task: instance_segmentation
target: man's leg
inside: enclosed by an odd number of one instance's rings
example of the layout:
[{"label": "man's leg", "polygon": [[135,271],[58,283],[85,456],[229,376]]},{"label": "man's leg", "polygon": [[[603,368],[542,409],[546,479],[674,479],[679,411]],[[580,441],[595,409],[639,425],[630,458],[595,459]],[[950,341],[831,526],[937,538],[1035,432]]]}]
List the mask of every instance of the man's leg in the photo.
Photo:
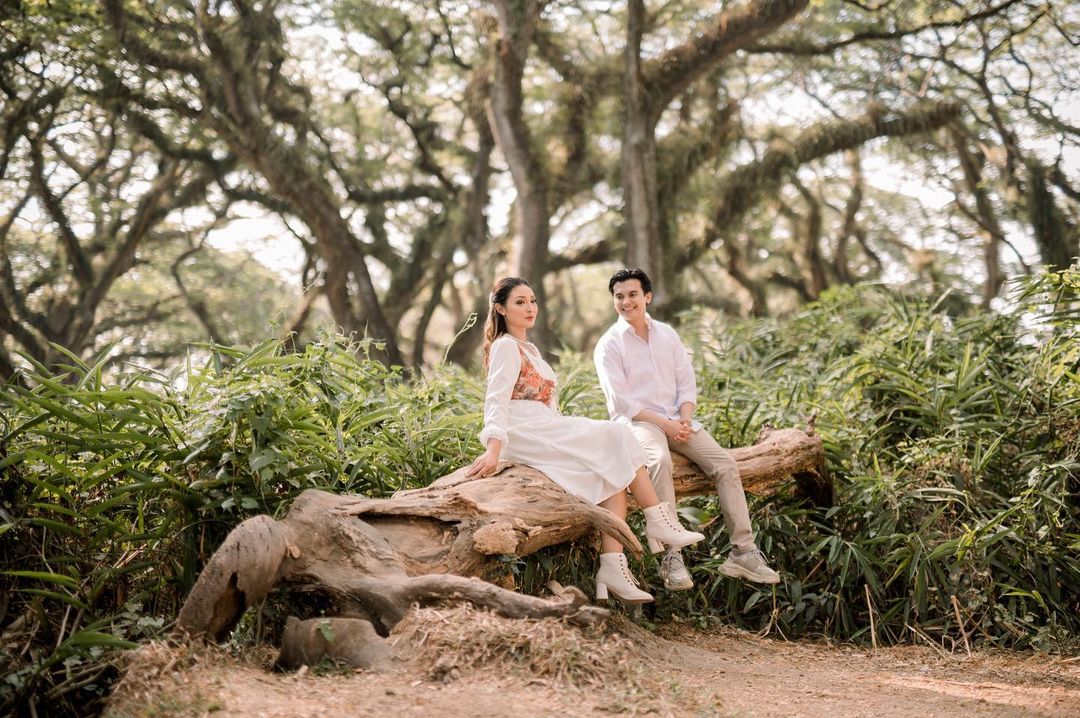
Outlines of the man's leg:
[{"label": "man's leg", "polygon": [[[676,510],[676,499],[673,480],[673,466],[666,436],[660,428],[652,424],[644,422],[632,422],[631,429],[645,451],[647,467],[651,482],[660,501],[668,504],[673,512]],[[667,590],[690,590],[693,586],[693,581],[683,561],[680,549],[669,547],[661,558],[661,577]],[[663,547],[653,545],[650,540],[650,548],[654,553]]]},{"label": "man's leg", "polygon": [[685,456],[716,482],[718,498],[729,532],[732,545],[740,551],[751,550],[755,545],[744,491],[736,462],[728,451],[721,447],[710,434],[703,429],[693,433],[685,443],[670,442],[670,447]]},{"label": "man's leg", "polygon": [[704,429],[693,433],[685,443],[671,442],[670,446],[681,453],[698,466],[707,475],[716,481],[718,498],[729,532],[733,550],[719,570],[726,575],[756,582],[770,584],[779,582],[779,575],[768,566],[763,556],[755,544],[747,504],[736,461]]}]

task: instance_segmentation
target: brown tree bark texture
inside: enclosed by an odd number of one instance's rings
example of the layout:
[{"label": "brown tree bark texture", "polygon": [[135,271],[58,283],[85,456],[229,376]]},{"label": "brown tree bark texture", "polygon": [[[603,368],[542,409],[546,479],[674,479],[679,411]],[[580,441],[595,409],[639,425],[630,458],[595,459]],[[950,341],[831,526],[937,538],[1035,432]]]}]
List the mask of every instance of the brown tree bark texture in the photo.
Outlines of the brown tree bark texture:
[{"label": "brown tree bark texture", "polygon": [[[585,594],[572,587],[551,600],[524,595],[489,581],[505,577],[503,555],[525,556],[543,548],[571,541],[594,529],[616,536],[629,550],[640,554],[642,546],[626,524],[609,512],[566,493],[537,470],[509,463],[493,476],[469,480],[462,469],[421,489],[400,492],[387,500],[309,490],[297,497],[284,519],[276,521],[265,515],[248,519],[232,531],[207,564],[181,610],[177,627],[187,634],[223,639],[249,607],[259,604],[276,585],[329,597],[337,616],[369,622],[381,636],[400,621],[412,605],[466,600],[509,617],[561,616],[584,625],[603,620],[607,611],[587,605]],[[733,450],[747,492],[762,495],[774,494],[793,476],[823,477],[824,453],[821,439],[811,430],[784,429],[765,432],[758,444]],[[680,497],[713,493],[714,481],[678,455],[675,464],[676,491]],[[318,646],[291,646],[289,656],[311,656]],[[309,626],[294,626],[292,633],[319,644]]]}]

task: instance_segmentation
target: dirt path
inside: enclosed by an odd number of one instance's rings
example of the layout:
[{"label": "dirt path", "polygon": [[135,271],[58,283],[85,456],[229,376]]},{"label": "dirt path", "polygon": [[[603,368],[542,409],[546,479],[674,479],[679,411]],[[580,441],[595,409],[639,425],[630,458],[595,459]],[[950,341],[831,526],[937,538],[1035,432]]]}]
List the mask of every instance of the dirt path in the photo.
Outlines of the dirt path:
[{"label": "dirt path", "polygon": [[[556,652],[561,669],[574,670],[573,662],[595,656],[574,646],[568,653],[564,638],[547,636],[547,665],[535,657],[530,668],[504,657],[464,666],[460,657],[433,642],[432,647],[452,670],[439,672],[413,664],[385,674],[332,670],[324,675],[268,673],[250,659],[242,661],[217,652],[187,653],[188,648],[159,646],[145,649],[114,699],[110,716],[211,716],[232,717],[428,716],[432,717],[646,715],[671,716],[809,717],[992,716],[1080,716],[1080,660],[982,653],[948,656],[930,648],[908,647],[876,651],[762,639],[732,630],[705,632],[668,626],[653,634],[630,624],[620,627],[618,671],[577,682],[537,671],[536,665],[552,666]],[[611,641],[611,636],[578,641]]]},{"label": "dirt path", "polygon": [[931,648],[907,647],[875,651],[758,639],[734,632],[714,634],[666,632],[672,640],[656,640],[669,651],[669,671],[700,691],[714,687],[724,709],[721,714],[759,717],[875,716],[885,718],[909,716],[1080,716],[1080,661],[987,654],[944,656]]}]

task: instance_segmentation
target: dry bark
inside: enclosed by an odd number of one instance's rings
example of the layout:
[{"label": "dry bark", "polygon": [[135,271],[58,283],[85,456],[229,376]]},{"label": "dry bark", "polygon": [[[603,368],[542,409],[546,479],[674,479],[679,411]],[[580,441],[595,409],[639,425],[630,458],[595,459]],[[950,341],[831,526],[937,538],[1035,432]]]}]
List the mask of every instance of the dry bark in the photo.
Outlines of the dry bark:
[{"label": "dry bark", "polygon": [[[276,586],[319,595],[330,602],[328,614],[354,620],[336,623],[319,632],[317,624],[292,622],[283,647],[283,664],[293,666],[330,656],[349,662],[354,655],[377,662],[381,649],[362,650],[364,635],[387,635],[412,606],[464,600],[509,617],[563,617],[575,624],[592,625],[604,620],[608,612],[587,604],[586,595],[574,587],[559,591],[553,600],[519,594],[492,581],[507,582],[502,556],[525,556],[546,547],[569,542],[595,529],[613,535],[636,554],[642,547],[627,525],[608,511],[570,495],[533,468],[507,464],[491,477],[467,479],[462,469],[421,489],[400,492],[385,500],[308,490],[299,496],[283,519],[255,516],[236,527],[211,558],[181,610],[177,627],[187,634],[218,639],[226,637],[248,608],[262,601]],[[823,442],[811,431],[789,429],[766,432],[756,445],[733,450],[747,492],[761,495],[774,494],[793,476],[800,491],[807,491],[809,476],[825,487]],[[714,492],[714,482],[681,457],[675,457],[676,492],[680,497]],[[341,635],[341,644],[329,647],[326,634]]]},{"label": "dry bark", "polygon": [[369,670],[384,670],[389,667],[394,656],[392,649],[384,637],[379,636],[370,622],[362,619],[348,618],[320,618],[301,621],[294,617],[288,617],[282,641],[282,649],[275,665],[283,669],[293,670],[305,665],[314,665],[326,659]]}]

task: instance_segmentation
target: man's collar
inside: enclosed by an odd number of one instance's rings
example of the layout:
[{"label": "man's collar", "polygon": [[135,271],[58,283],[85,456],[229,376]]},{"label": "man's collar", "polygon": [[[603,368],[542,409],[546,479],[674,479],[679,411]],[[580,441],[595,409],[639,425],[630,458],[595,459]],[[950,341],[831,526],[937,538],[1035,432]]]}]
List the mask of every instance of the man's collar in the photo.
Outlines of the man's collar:
[{"label": "man's collar", "polygon": [[[618,333],[624,334],[628,331],[632,331],[633,327],[622,315],[618,315],[618,318],[615,324],[615,327]],[[645,320],[646,328],[651,329],[652,319],[650,315],[646,311],[645,316]]]}]

